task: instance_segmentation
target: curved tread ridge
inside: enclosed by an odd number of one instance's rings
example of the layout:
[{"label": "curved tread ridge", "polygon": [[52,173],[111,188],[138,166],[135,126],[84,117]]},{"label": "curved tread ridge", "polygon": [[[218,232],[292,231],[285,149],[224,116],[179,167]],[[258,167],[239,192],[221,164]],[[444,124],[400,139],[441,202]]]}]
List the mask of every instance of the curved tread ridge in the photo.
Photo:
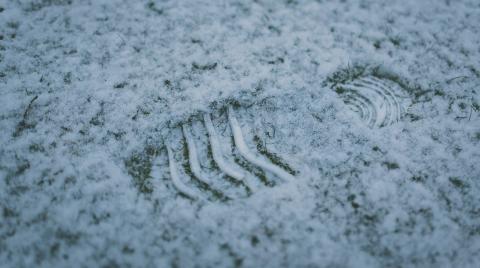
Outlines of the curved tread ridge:
[{"label": "curved tread ridge", "polygon": [[172,182],[176,189],[181,193],[192,199],[197,200],[202,200],[203,198],[181,181],[177,170],[177,166],[173,155],[172,149],[167,144],[167,147],[166,145],[168,157],[170,174],[171,176]]},{"label": "curved tread ridge", "polygon": [[245,171],[241,170],[231,163],[228,163],[224,158],[223,153],[221,147],[219,143],[219,139],[214,126],[212,122],[209,114],[204,114],[204,120],[205,126],[207,130],[208,135],[213,158],[215,162],[222,171],[229,176],[237,180],[245,183],[248,188],[253,191],[257,189],[253,182],[249,179],[250,177]]},{"label": "curved tread ridge", "polygon": [[338,86],[343,90],[337,91],[347,106],[353,111],[358,114],[362,120],[366,122],[369,127],[375,127],[379,128],[391,125],[401,120],[403,115],[406,111],[411,102],[401,86],[392,81],[378,78],[372,75],[362,77]]},{"label": "curved tread ridge", "polygon": [[228,108],[228,118],[232,132],[234,137],[234,141],[235,145],[242,156],[250,162],[255,165],[265,170],[274,174],[280,178],[285,181],[291,181],[296,178],[281,168],[263,159],[259,158],[252,153],[248,147],[243,137],[242,131],[240,126],[236,118],[232,107],[230,105]]}]

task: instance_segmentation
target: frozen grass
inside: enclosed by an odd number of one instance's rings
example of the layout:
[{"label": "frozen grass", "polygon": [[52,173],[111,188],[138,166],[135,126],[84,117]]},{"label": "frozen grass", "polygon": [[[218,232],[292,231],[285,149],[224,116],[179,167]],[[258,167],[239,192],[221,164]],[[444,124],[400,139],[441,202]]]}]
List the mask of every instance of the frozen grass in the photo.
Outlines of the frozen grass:
[{"label": "frozen grass", "polygon": [[[480,170],[479,166],[480,120],[480,54],[479,1],[285,1],[138,1],[0,0],[0,262],[3,267],[128,266],[171,267],[478,267],[480,263]],[[389,114],[402,115],[370,129],[358,110],[346,104],[344,90],[357,84],[366,85],[365,76],[381,80],[371,91],[379,93],[388,85],[408,96],[408,109]],[[210,114],[224,158],[253,177],[257,191],[247,192],[245,185],[224,174],[216,162],[202,115]],[[253,164],[237,150],[226,108],[233,105],[246,147],[258,157],[296,177],[292,183],[283,183],[276,175]],[[190,163],[192,151],[181,128],[188,123],[194,141],[199,165]],[[394,100],[383,97],[374,102],[377,113],[394,109]],[[200,195],[204,201],[196,201],[179,194],[178,189]],[[172,180],[169,155],[177,172]],[[209,181],[198,178],[198,165]]]}]

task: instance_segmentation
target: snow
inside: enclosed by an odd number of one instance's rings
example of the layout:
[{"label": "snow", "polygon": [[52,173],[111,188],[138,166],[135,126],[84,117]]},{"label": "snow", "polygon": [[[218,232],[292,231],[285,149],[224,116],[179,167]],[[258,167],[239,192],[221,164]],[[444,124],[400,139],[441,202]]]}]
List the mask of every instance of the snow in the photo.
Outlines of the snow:
[{"label": "snow", "polygon": [[[382,1],[364,0],[324,1],[252,1],[0,0],[0,263],[2,267],[94,267],[98,266],[181,267],[373,267],[396,266],[421,267],[478,267],[480,263],[480,94],[480,2],[473,0]],[[372,78],[407,96],[401,104],[410,106],[396,111],[379,97],[371,108],[366,102],[361,107],[402,116],[385,126],[371,125],[347,103],[338,86],[352,85],[366,78]],[[210,117],[225,161],[246,173],[258,189],[250,193],[243,184],[230,180],[215,164],[204,116]],[[247,148],[268,164],[294,175],[294,182],[286,183],[243,157],[236,146],[226,110],[231,106]],[[189,150],[181,127],[186,124],[191,132],[202,173],[212,184],[202,185],[189,174]],[[170,158],[174,160],[179,183],[201,196],[201,201],[180,196],[171,176],[166,145],[171,146]],[[230,198],[219,198],[216,189]]]}]

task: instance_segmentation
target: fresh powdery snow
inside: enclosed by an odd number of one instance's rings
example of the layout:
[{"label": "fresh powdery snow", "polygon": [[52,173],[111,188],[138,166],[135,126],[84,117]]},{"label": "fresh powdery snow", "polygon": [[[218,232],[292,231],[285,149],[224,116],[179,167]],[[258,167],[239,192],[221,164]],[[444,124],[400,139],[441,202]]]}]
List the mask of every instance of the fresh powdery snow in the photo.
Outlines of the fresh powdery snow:
[{"label": "fresh powdery snow", "polygon": [[222,0],[218,1],[188,0],[0,0],[0,267],[480,267],[480,0],[337,0]]}]

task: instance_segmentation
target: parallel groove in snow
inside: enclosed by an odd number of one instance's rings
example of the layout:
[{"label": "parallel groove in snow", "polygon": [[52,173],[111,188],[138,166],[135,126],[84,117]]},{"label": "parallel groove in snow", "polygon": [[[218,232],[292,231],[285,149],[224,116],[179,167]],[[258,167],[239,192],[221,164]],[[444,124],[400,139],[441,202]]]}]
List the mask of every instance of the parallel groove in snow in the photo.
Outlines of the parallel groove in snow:
[{"label": "parallel groove in snow", "polygon": [[204,120],[205,124],[208,134],[211,148],[214,160],[222,171],[229,176],[237,180],[245,183],[251,190],[256,190],[254,184],[249,181],[247,173],[238,169],[233,163],[228,163],[224,158],[223,154],[216,131],[214,127],[209,114],[204,114]]},{"label": "parallel groove in snow", "polygon": [[276,175],[281,178],[285,181],[290,181],[295,180],[293,176],[281,168],[262,159],[258,157],[251,153],[243,138],[243,135],[239,124],[235,116],[233,109],[230,107],[228,107],[228,117],[229,121],[233,134],[236,146],[242,156],[249,161],[255,165],[263,169]]},{"label": "parallel groove in snow", "polygon": [[[220,138],[217,133],[210,114],[203,114],[203,123],[208,139],[207,145],[211,150],[213,160],[221,172],[237,181],[242,183],[252,192],[256,192],[259,187],[258,185],[263,177],[257,177],[251,174],[246,166],[240,166],[236,163],[226,159]],[[239,152],[239,157],[242,157],[247,163],[271,174],[279,178],[284,181],[293,181],[295,177],[276,164],[260,157],[249,149],[244,139],[243,133],[234,111],[232,107],[228,107],[227,124],[230,128],[235,150]],[[208,172],[204,172],[201,165],[194,135],[192,133],[193,124],[191,122],[182,124],[182,134],[185,140],[184,149],[189,152],[183,157],[188,159],[188,163],[184,162],[185,173],[208,186],[212,190],[220,194],[228,199],[233,199],[229,194],[225,195],[222,190],[219,190],[213,186],[214,183],[213,178],[209,178]],[[170,145],[165,145],[167,151],[169,166],[171,180],[177,191],[195,200],[203,200],[204,198],[200,195],[204,191],[196,191],[181,180],[176,162]]]},{"label": "parallel groove in snow", "polygon": [[185,184],[181,181],[178,173],[177,168],[173,154],[172,149],[167,145],[166,147],[168,156],[171,179],[176,189],[183,194],[193,199],[201,199],[196,193]]},{"label": "parallel groove in snow", "polygon": [[194,175],[201,181],[207,184],[209,184],[212,182],[207,178],[206,178],[201,170],[200,164],[198,158],[195,142],[193,138],[186,125],[183,125],[182,128],[184,137],[185,137],[188,149],[189,155],[188,155],[190,167]]}]

